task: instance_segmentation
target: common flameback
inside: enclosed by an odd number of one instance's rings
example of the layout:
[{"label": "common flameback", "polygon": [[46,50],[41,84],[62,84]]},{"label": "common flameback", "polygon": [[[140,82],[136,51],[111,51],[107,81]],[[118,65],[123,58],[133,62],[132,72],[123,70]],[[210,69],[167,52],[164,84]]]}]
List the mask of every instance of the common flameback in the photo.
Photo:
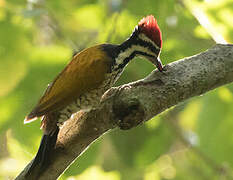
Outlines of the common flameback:
[{"label": "common flameback", "polygon": [[161,72],[163,69],[159,57],[162,45],[162,38],[160,29],[155,18],[151,15],[142,19],[138,24],[129,38],[120,45],[106,44],[101,44],[88,48],[73,56],[72,60],[47,88],[44,94],[29,115],[25,118],[24,122],[28,123],[40,117],[42,118],[41,127],[44,134],[39,149],[27,174],[30,174],[37,165],[41,173],[49,165],[49,158],[51,153],[55,147],[59,129],[63,123],[71,117],[71,115],[81,110],[88,110],[97,107],[103,94],[112,86],[119,77],[128,63],[136,56],[140,56],[151,61]]}]

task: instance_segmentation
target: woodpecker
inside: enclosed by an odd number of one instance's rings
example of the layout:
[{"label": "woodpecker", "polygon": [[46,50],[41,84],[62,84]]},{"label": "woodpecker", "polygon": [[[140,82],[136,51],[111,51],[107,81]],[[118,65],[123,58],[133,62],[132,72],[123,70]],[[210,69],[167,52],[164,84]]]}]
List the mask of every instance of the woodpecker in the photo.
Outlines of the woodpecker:
[{"label": "woodpecker", "polygon": [[74,55],[71,61],[47,88],[44,94],[31,112],[25,118],[24,123],[28,123],[42,116],[41,127],[44,135],[43,135],[39,149],[28,172],[29,175],[37,165],[42,172],[47,167],[49,163],[49,158],[53,149],[55,148],[59,127],[75,113],[81,110],[87,111],[93,108],[97,107],[103,94],[111,87],[119,77],[128,63],[136,56],[140,56],[147,59],[157,67],[159,71],[164,71],[159,57],[162,46],[162,38],[160,29],[155,18],[151,14],[150,16],[144,17],[138,24],[129,38],[120,45],[106,44],[97,45],[86,49]]}]

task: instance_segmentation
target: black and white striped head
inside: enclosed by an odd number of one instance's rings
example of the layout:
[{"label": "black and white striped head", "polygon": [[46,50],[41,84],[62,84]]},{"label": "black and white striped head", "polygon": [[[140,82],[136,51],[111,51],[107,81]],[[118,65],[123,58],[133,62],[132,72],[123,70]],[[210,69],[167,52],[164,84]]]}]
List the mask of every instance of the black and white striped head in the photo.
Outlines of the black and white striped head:
[{"label": "black and white striped head", "polygon": [[119,48],[116,58],[115,56],[117,68],[123,67],[132,59],[136,56],[140,56],[145,58],[152,62],[161,72],[163,70],[161,60],[160,62],[159,56],[162,45],[162,35],[156,20],[152,15],[151,15],[142,19],[135,28],[131,36],[124,42],[119,46]]},{"label": "black and white striped head", "polygon": [[[144,18],[139,22],[137,27],[139,32],[139,38],[140,38],[145,41],[150,42],[155,46],[157,47],[155,48],[161,49],[162,45],[162,37],[160,29],[155,18],[151,15]],[[147,37],[144,37],[145,36]]]}]

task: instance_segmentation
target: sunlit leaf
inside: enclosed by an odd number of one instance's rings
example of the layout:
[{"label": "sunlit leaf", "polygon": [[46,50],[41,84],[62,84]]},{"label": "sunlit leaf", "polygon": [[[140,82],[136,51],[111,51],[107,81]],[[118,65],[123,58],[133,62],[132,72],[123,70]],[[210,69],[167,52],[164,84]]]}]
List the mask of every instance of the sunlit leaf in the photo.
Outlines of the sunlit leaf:
[{"label": "sunlit leaf", "polygon": [[225,87],[222,87],[218,89],[218,92],[219,96],[223,101],[231,103],[233,102],[233,95],[230,90]]},{"label": "sunlit leaf", "polygon": [[185,109],[181,112],[180,112],[179,116],[180,122],[179,122],[182,127],[183,128],[188,131],[189,130],[195,130],[196,122],[198,118],[198,116],[202,106],[201,107],[201,102],[198,100],[194,101],[193,101],[189,103]]}]

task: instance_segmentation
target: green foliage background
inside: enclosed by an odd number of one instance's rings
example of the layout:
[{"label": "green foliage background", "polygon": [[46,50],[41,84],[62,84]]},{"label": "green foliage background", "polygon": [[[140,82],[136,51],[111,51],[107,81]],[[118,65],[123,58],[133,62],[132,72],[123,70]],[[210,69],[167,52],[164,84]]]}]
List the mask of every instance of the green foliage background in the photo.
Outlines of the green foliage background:
[{"label": "green foliage background", "polygon": [[[42,133],[39,128],[41,122],[37,121],[30,124],[24,125],[23,120],[36,103],[46,87],[70,60],[74,49],[78,51],[84,48],[100,43],[120,43],[128,37],[139,20],[146,15],[153,14],[157,19],[163,35],[163,47],[161,58],[164,64],[204,51],[218,42],[233,42],[233,0],[227,0],[132,0],[71,0],[67,1],[59,0],[55,1],[37,0],[0,0],[0,179],[13,179],[34,156],[38,148]],[[114,130],[106,134],[98,140],[62,175],[60,179],[108,179],[153,180],[172,179],[177,180],[216,179],[233,179],[233,85],[231,84],[212,91],[200,97],[196,97],[173,108],[149,121],[143,125],[128,131]],[[125,72],[117,83],[119,85],[144,77],[154,69],[153,65],[141,59],[137,58],[129,64]]]}]

